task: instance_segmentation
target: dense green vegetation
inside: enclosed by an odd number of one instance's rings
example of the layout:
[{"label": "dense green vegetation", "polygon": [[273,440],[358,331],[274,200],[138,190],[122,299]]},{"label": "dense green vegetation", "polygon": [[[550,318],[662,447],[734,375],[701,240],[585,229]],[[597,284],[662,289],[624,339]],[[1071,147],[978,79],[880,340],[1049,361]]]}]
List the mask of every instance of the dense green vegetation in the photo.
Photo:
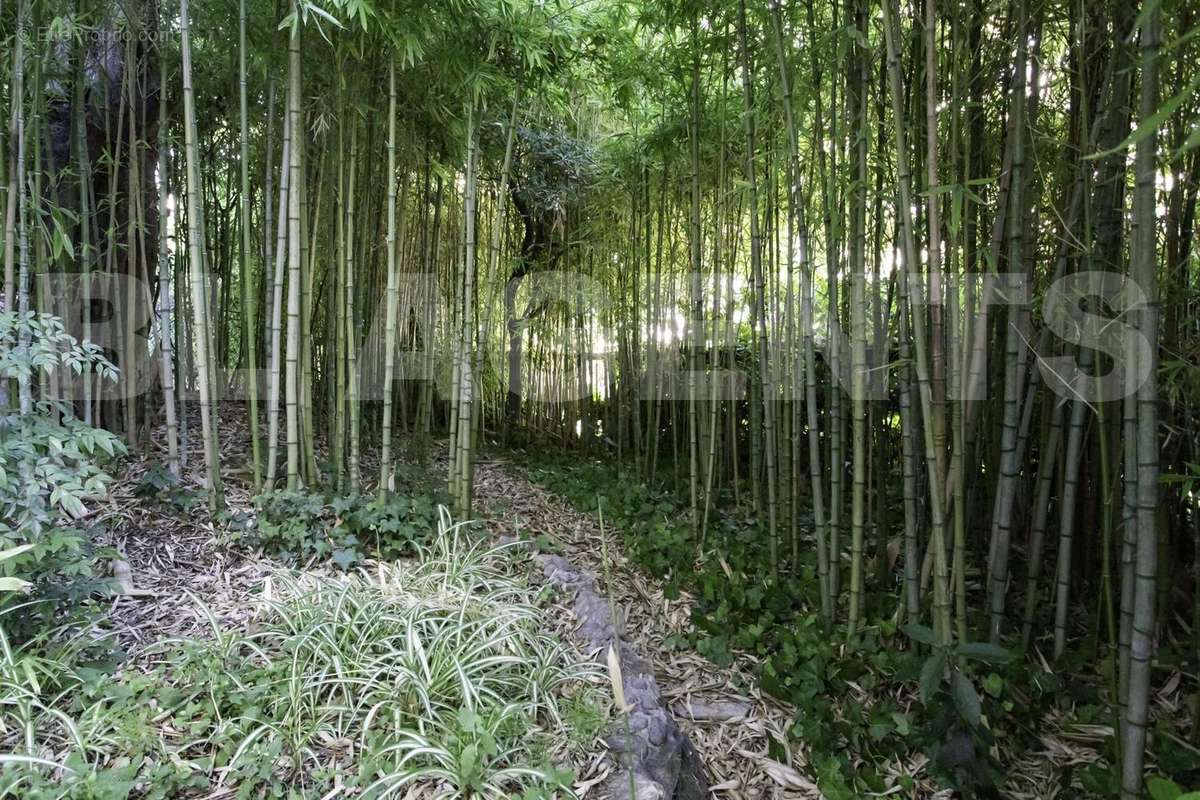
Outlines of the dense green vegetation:
[{"label": "dense green vegetation", "polygon": [[[1001,741],[1007,754],[1037,748],[1051,712],[1066,712],[1077,725],[1105,724],[1112,717],[1103,693],[1103,675],[1090,673],[1083,651],[1071,659],[1072,674],[1055,673],[986,642],[968,642],[939,650],[929,627],[901,624],[894,605],[867,609],[870,620],[848,654],[844,640],[829,637],[817,614],[815,554],[802,561],[791,579],[769,592],[758,578],[769,569],[768,556],[751,513],[725,514],[714,521],[713,534],[721,539],[721,556],[698,560],[690,541],[686,494],[672,490],[670,478],[647,485],[598,461],[579,462],[578,458],[521,456],[520,462],[534,480],[567,498],[579,508],[600,515],[622,534],[627,551],[641,568],[664,579],[668,597],[688,591],[694,599],[691,636],[672,645],[693,648],[718,665],[729,665],[736,654],[747,653],[759,659],[758,679],[763,690],[802,709],[789,732],[815,753],[815,779],[826,798],[855,798],[864,790],[882,792],[888,788],[886,765],[916,750],[936,754],[949,743],[952,749],[931,765],[941,781],[969,792],[1003,784],[1003,763],[987,753]],[[1159,719],[1157,757],[1164,773],[1180,778],[1195,771],[1195,755],[1187,741],[1177,738],[1178,718]],[[1107,797],[1116,791],[1109,765],[1099,761],[1059,776],[1059,789]],[[864,703],[854,697],[864,687],[873,699]],[[1167,659],[1187,659],[1186,653],[1170,653]],[[965,734],[975,743],[964,751]],[[897,701],[915,695],[916,704]]]},{"label": "dense green vegetation", "polygon": [[[0,420],[0,508],[0,548],[6,556],[1,591],[35,590],[42,600],[40,614],[50,620],[63,602],[70,604],[94,589],[92,566],[98,555],[86,528],[87,504],[104,497],[111,476],[102,471],[99,460],[126,452],[122,441],[110,432],[87,425],[70,414],[63,414],[59,402],[44,397],[31,412],[8,408]],[[64,329],[62,321],[49,315],[0,313],[0,342],[4,342],[0,363],[0,378],[29,381],[32,375],[80,369],[86,364],[108,379],[115,376],[115,369],[90,343],[79,344]]]},{"label": "dense green vegetation", "polygon": [[329,559],[345,570],[367,557],[391,560],[413,554],[437,528],[436,495],[419,494],[410,496],[392,494],[383,502],[356,496],[331,498],[281,490],[260,495],[253,529],[240,534],[239,539],[286,559],[290,557]]},{"label": "dense green vegetation", "polygon": [[[496,554],[462,540],[455,530],[442,527],[438,548],[415,566],[380,569],[349,578],[309,577],[283,581],[255,612],[253,633],[227,630],[211,617],[211,639],[163,642],[148,655],[155,667],[111,680],[112,663],[77,642],[50,655],[6,651],[0,670],[9,700],[3,722],[22,731],[32,752],[68,748],[61,770],[7,769],[0,790],[12,797],[173,798],[232,788],[238,797],[323,796],[335,786],[380,797],[411,784],[450,785],[457,794],[547,798],[573,777],[553,767],[554,753],[586,745],[605,723],[604,703],[582,679],[590,672],[539,632],[534,593],[497,572]],[[14,754],[4,758],[11,765],[55,763]],[[579,737],[562,742],[564,729]]]},{"label": "dense green vegetation", "polygon": [[[421,626],[458,670],[507,668],[464,647],[435,596],[417,621],[364,576],[439,569],[460,529],[438,524],[443,503],[462,521],[488,513],[475,500],[477,458],[504,459],[618,532],[633,563],[693,601],[691,633],[678,639],[721,667],[752,655],[759,687],[796,708],[789,736],[811,755],[804,767],[828,798],[887,791],[893,766],[928,754],[928,775],[965,796],[1006,796],[1016,764],[1056,730],[1097,730],[1099,757],[1054,776],[1059,796],[1179,797],[1200,779],[1200,257],[1195,239],[1200,182],[1200,8],[1194,0],[720,0],[535,0],[341,0],[132,2],[18,0],[0,6],[0,176],[4,272],[0,311],[0,574],[6,791],[105,797],[184,794],[201,761],[250,796],[323,795],[348,778],[326,759],[343,738],[359,741],[353,789],[398,794],[408,780],[439,780],[463,797],[565,792],[547,752],[603,718],[586,697],[564,727],[556,690],[507,694],[523,682],[568,676],[502,575],[458,586],[464,609],[503,597],[466,628],[479,637],[509,619],[525,660],[557,666],[502,676],[485,709],[426,686],[421,710],[383,689],[418,651],[397,632]],[[213,626],[212,641],[163,644],[157,670],[103,685],[121,655],[88,637],[122,563],[95,508],[119,471],[137,464],[141,500],[211,526],[215,540],[322,577],[250,633]],[[353,643],[360,677],[330,679],[319,641]],[[167,752],[148,728],[168,719],[204,744]],[[391,629],[358,630],[360,610]],[[229,674],[204,691],[203,672]],[[374,739],[379,714],[395,722]]]}]

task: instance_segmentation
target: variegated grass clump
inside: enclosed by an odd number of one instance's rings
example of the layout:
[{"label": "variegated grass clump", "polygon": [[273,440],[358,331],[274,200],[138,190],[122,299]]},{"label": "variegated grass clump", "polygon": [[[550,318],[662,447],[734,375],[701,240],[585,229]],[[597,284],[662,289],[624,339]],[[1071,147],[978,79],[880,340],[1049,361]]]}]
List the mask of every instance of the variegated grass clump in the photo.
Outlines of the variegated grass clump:
[{"label": "variegated grass clump", "polygon": [[517,787],[554,784],[559,776],[537,759],[565,737],[560,701],[597,677],[595,668],[577,662],[565,645],[545,636],[531,590],[504,574],[499,549],[472,540],[444,513],[436,542],[413,563],[375,564],[350,577],[303,575],[281,578],[264,604],[257,631],[243,642],[257,659],[287,662],[286,680],[265,711],[265,721],[246,738],[280,737],[294,760],[326,762],[322,750],[358,751],[361,778],[373,778],[364,791],[371,797],[398,795],[414,782],[436,786],[437,796],[512,797]]},{"label": "variegated grass clump", "polygon": [[[436,542],[412,562],[370,565],[353,574],[279,573],[268,579],[245,631],[222,628],[213,612],[199,604],[213,631],[210,640],[161,642],[161,665],[139,692],[171,692],[173,711],[153,717],[156,724],[187,734],[176,739],[138,736],[146,763],[212,763],[209,786],[245,789],[247,784],[323,794],[339,787],[364,797],[481,798],[542,798],[570,796],[569,772],[557,768],[594,734],[579,736],[580,719],[599,730],[604,723],[589,716],[597,706],[602,673],[547,633],[532,590],[506,573],[503,551],[473,539],[443,511]],[[84,766],[94,775],[133,752],[129,732],[136,702],[98,702],[49,727],[51,708],[37,708],[32,695],[6,713],[29,721],[22,751],[0,761],[11,769],[25,763],[28,780],[51,781],[65,751],[77,771]],[[59,745],[36,740],[39,726]],[[58,771],[65,782],[78,778]]]}]

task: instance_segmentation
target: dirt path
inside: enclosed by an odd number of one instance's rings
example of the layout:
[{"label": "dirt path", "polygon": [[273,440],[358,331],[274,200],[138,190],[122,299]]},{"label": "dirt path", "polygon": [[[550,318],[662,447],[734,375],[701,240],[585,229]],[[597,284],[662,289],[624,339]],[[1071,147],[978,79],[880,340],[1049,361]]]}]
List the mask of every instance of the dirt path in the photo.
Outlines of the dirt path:
[{"label": "dirt path", "polygon": [[[617,537],[606,531],[612,585],[604,588],[626,611],[628,632],[626,637],[637,652],[651,662],[663,695],[707,767],[712,796],[740,800],[821,798],[816,786],[807,775],[807,755],[785,734],[795,710],[761,694],[754,684],[754,661],[743,655],[732,668],[719,668],[693,652],[671,649],[667,637],[688,632],[692,599],[685,593],[673,601],[665,597],[659,585],[638,572],[622,558]],[[489,526],[497,535],[512,535],[517,531],[548,538],[575,564],[603,577],[601,531],[593,518],[572,508],[501,461],[488,461],[477,464],[475,495]],[[788,755],[786,764],[769,758],[768,745],[773,738]],[[574,626],[567,612],[560,625],[570,632]]]}]

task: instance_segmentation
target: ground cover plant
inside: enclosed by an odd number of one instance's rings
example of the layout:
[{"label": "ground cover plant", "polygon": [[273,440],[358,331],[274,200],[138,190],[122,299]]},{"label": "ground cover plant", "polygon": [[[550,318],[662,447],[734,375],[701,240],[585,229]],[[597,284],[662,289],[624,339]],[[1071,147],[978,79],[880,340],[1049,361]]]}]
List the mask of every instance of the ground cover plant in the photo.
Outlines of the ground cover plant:
[{"label": "ground cover plant", "polygon": [[72,656],[49,658],[5,647],[4,685],[12,694],[3,709],[3,728],[25,756],[6,756],[0,769],[0,790],[5,796],[102,798],[202,796],[227,787],[241,797],[323,796],[335,786],[369,797],[403,797],[414,785],[428,797],[558,797],[573,777],[560,766],[570,748],[586,745],[606,724],[607,702],[597,688],[598,671],[542,632],[536,592],[508,575],[506,554],[468,538],[445,519],[435,543],[418,560],[397,564],[375,562],[343,575],[281,572],[271,577],[245,630],[224,629],[212,616],[211,637],[189,641],[163,641],[153,648],[151,670],[111,673],[87,662],[79,645]]}]

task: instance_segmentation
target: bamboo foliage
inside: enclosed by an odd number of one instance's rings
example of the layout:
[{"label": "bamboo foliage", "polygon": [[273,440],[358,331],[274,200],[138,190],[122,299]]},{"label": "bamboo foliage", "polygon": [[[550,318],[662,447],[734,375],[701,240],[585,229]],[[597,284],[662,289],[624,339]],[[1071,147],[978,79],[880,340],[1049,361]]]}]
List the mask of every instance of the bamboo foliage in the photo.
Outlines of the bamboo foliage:
[{"label": "bamboo foliage", "polygon": [[[189,425],[210,507],[222,506],[222,475],[241,491],[367,496],[386,514],[433,486],[460,516],[488,514],[474,493],[480,458],[518,468],[567,453],[558,481],[593,470],[629,496],[629,556],[693,596],[723,642],[755,647],[788,693],[812,617],[841,660],[875,647],[881,658],[943,658],[937,678],[983,680],[962,654],[1046,654],[1057,670],[1092,686],[1111,714],[1123,796],[1142,796],[1149,729],[1171,714],[1154,699],[1169,665],[1191,691],[1191,658],[1156,646],[1197,638],[1175,606],[1196,600],[1195,424],[1197,138],[1194,13],[1178,4],[851,0],[836,3],[532,4],[520,14],[494,0],[403,9],[298,0],[277,10],[287,34],[255,41],[253,26],[273,11],[239,0],[237,57],[214,44],[215,9],[179,6],[180,56],[122,40],[105,67],[83,36],[66,48],[32,47],[27,26],[61,16],[90,30],[93,15],[46,0],[22,0],[0,10],[20,31],[3,60],[3,311],[61,311],[72,335],[100,343],[123,366],[119,387],[105,391],[91,370],[0,383],[0,412],[67,414],[117,431],[188,484]],[[150,36],[175,24],[167,8],[163,19],[120,19],[121,33]],[[1012,721],[991,696],[980,699],[994,734]],[[445,479],[420,479],[431,462]]]}]

